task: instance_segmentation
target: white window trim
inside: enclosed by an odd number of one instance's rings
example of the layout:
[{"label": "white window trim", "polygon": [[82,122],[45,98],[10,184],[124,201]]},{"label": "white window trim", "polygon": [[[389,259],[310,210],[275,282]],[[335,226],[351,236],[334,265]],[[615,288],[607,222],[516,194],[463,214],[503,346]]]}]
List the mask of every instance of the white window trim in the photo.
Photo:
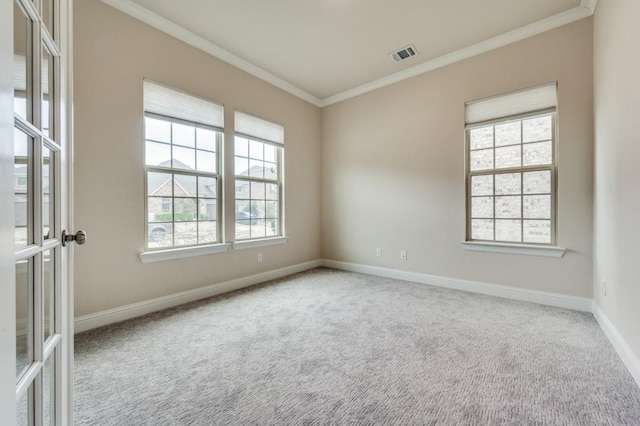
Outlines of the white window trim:
[{"label": "white window trim", "polygon": [[233,250],[241,250],[254,248],[259,247],[275,245],[283,244],[288,242],[289,236],[278,236],[274,237],[259,239],[253,239],[243,240],[237,241],[233,243]]},{"label": "white window trim", "polygon": [[567,249],[555,246],[540,246],[529,244],[513,244],[497,242],[471,241],[461,241],[464,250],[511,254],[560,258],[564,255]]},{"label": "white window trim", "polygon": [[139,258],[143,264],[179,259],[227,252],[231,244],[227,243],[220,243],[222,244],[217,244],[194,246],[178,248],[174,248],[163,250],[156,250],[139,253]]}]

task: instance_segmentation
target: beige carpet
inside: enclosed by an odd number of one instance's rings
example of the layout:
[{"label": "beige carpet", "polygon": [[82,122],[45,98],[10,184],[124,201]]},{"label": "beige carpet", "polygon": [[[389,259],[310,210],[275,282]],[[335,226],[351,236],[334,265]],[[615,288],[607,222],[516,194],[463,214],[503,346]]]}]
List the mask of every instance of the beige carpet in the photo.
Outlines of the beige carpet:
[{"label": "beige carpet", "polygon": [[76,342],[75,424],[80,425],[491,425],[640,425],[640,391],[591,315],[406,282],[327,269],[317,270],[78,335]]}]

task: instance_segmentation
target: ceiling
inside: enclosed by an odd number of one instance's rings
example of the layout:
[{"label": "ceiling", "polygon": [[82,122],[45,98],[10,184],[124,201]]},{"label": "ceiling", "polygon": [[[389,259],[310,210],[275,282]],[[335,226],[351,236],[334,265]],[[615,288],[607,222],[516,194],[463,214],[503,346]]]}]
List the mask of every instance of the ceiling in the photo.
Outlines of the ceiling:
[{"label": "ceiling", "polygon": [[[106,3],[314,104],[324,106],[389,84],[592,15],[596,0],[320,0],[125,0],[101,0]],[[393,62],[389,54],[410,44],[414,45],[419,54],[400,63]]]}]

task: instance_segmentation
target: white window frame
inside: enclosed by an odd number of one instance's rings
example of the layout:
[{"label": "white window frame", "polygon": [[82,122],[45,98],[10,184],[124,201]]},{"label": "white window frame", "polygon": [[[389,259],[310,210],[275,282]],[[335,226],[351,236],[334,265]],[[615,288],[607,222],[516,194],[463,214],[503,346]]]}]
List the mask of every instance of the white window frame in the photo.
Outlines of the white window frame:
[{"label": "white window frame", "polygon": [[[147,117],[172,123],[185,125],[217,132],[216,141],[216,172],[209,172],[178,168],[170,166],[146,165],[146,147],[147,135],[146,128],[142,139],[145,146],[144,179],[145,184],[144,197],[144,243],[145,251],[139,255],[142,263],[148,263],[202,255],[226,252],[230,245],[224,243],[224,223],[222,211],[224,211],[223,172],[224,149],[223,106],[191,94],[145,79],[144,86],[145,109],[144,116],[146,121]],[[148,185],[148,177],[150,172],[157,172],[208,178],[216,178],[216,230],[215,241],[183,245],[176,245],[173,239],[171,245],[155,247],[149,247],[149,228],[156,222],[150,222],[148,215],[149,202]],[[171,198],[172,208],[172,220],[163,223],[171,223],[175,234],[175,224],[182,221],[175,221],[175,197],[172,184],[172,194],[161,198]],[[195,223],[200,224],[196,213]],[[196,196],[191,198],[200,199],[196,190]],[[169,141],[168,145],[173,146],[173,141]],[[195,207],[199,211],[199,204]]]},{"label": "white window frame", "polygon": [[[237,239],[236,202],[238,195],[237,190],[234,190],[234,242],[233,247],[237,250],[285,243],[289,238],[285,236],[284,187],[284,158],[285,154],[284,141],[284,126],[235,110],[235,137],[249,140],[272,146],[276,149],[277,175],[275,179],[238,175],[234,167],[234,189],[237,181],[252,182],[258,182],[268,184],[276,184],[278,188],[278,235],[269,236],[252,237]],[[234,138],[234,166],[236,158],[235,142]]]},{"label": "white window frame", "polygon": [[[472,102],[466,104],[465,149],[465,182],[466,194],[465,198],[466,214],[465,224],[466,226],[465,239],[462,243],[464,249],[469,250],[557,257],[564,255],[565,249],[558,247],[557,228],[557,121],[556,102],[556,82],[553,83]],[[550,243],[524,242],[524,223],[526,219],[522,211],[518,218],[512,218],[521,222],[521,237],[519,242],[512,242],[496,240],[495,212],[490,219],[494,222],[494,234],[491,240],[472,239],[472,211],[471,179],[475,176],[494,176],[510,173],[522,173],[534,171],[549,171],[551,179],[550,190],[551,215],[550,219]],[[471,153],[470,134],[473,129],[494,126],[511,122],[521,122],[531,118],[550,116],[552,124],[551,141],[552,146],[551,153],[551,164],[499,168],[471,171],[470,157]],[[524,195],[521,188],[521,209],[525,208],[522,202]],[[519,147],[525,146],[521,135]],[[495,150],[495,127],[493,137],[493,147]],[[497,196],[493,187],[493,197]]]}]

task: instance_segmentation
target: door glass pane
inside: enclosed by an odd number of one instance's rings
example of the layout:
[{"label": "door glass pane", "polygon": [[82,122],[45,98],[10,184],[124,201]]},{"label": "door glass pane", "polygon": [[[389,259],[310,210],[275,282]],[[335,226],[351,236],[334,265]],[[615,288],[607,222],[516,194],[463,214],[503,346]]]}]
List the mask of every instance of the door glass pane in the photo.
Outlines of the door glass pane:
[{"label": "door glass pane", "polygon": [[55,425],[55,388],[56,390],[55,381],[55,350],[47,360],[44,365],[43,378],[43,426]]},{"label": "door glass pane", "polygon": [[44,313],[44,341],[45,341],[54,334],[55,326],[55,307],[54,303],[55,297],[55,265],[54,250],[46,250],[43,255],[44,262],[43,269],[43,291]]},{"label": "door glass pane", "polygon": [[53,6],[54,0],[42,0],[42,12],[41,16],[44,23],[49,33],[52,37],[56,37],[53,30],[53,10],[54,10]]},{"label": "door glass pane", "polygon": [[33,384],[26,393],[25,392],[17,402],[17,411],[16,426],[27,426],[33,422],[29,422],[30,409],[29,396],[33,391]]},{"label": "door glass pane", "polygon": [[14,84],[14,113],[27,120],[31,120],[30,95],[32,86],[29,82],[31,77],[30,66],[31,62],[30,58],[31,22],[18,4],[14,2],[14,74],[13,78]]},{"label": "door glass pane", "polygon": [[29,349],[32,341],[30,320],[32,313],[30,307],[30,284],[32,277],[31,271],[32,265],[32,260],[21,260],[16,263],[16,360],[16,377],[20,378],[30,364],[29,355]]},{"label": "door glass pane", "polygon": [[32,182],[31,182],[29,158],[31,151],[31,139],[23,132],[16,128],[14,132],[14,179],[15,237],[14,246],[18,248],[26,246],[32,242],[33,228],[33,222],[31,214]]},{"label": "door glass pane", "polygon": [[43,44],[42,49],[42,73],[41,77],[42,99],[42,129],[44,134],[52,138],[54,137],[54,119],[55,105],[52,101],[54,98],[54,92],[55,86],[54,81],[54,60],[53,56],[49,51],[46,45]]},{"label": "door glass pane", "polygon": [[54,208],[55,204],[49,200],[53,200],[54,180],[53,172],[55,169],[53,166],[54,155],[52,151],[45,146],[44,145],[42,155],[43,155],[42,176],[42,194],[43,235],[45,240],[53,237],[53,230],[51,226],[54,222]]}]

